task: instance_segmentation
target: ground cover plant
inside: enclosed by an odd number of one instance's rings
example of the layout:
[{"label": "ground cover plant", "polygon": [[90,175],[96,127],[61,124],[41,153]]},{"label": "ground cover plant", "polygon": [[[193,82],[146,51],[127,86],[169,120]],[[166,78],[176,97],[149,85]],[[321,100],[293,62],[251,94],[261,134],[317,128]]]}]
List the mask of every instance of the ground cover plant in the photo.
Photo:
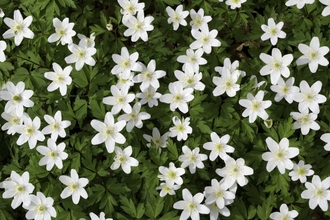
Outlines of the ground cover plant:
[{"label": "ground cover plant", "polygon": [[326,0],[280,0],[276,1],[254,0],[144,0],[57,0],[23,1],[1,0],[0,5],[0,122],[1,126],[0,183],[1,192],[0,207],[0,219],[44,219],[83,220],[116,219],[120,220],[141,219],[167,220],[178,219],[329,219],[328,202],[330,198],[330,147],[329,70],[330,2]]}]

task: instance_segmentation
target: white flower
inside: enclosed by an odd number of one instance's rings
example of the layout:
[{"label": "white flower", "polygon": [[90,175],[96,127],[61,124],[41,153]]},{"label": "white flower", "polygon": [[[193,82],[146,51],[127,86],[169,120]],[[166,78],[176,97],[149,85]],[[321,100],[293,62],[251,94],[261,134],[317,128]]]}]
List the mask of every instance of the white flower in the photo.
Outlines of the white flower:
[{"label": "white flower", "polygon": [[210,135],[212,142],[210,142],[204,143],[203,148],[211,151],[209,157],[210,160],[213,161],[219,156],[222,160],[225,160],[227,156],[228,157],[227,153],[233,153],[235,149],[231,146],[226,144],[229,142],[230,136],[227,134],[219,138],[218,134],[214,132],[213,131]]},{"label": "white flower", "polygon": [[268,137],[266,140],[267,145],[270,152],[266,152],[262,154],[262,158],[264,161],[268,161],[266,168],[267,171],[270,172],[276,167],[277,167],[280,173],[283,174],[285,173],[285,169],[291,170],[293,168],[293,164],[291,160],[290,159],[299,155],[299,149],[294,147],[289,147],[289,140],[286,138],[281,139],[280,143],[276,143],[272,138]]},{"label": "white flower", "polygon": [[[264,41],[270,39],[272,45],[276,45],[279,37],[280,38],[282,39],[286,38],[286,33],[281,30],[282,29],[284,24],[283,22],[278,22],[280,23],[276,24],[273,18],[269,18],[268,21],[268,25],[264,25],[264,24],[261,25],[261,29],[265,32],[261,37],[262,40]],[[292,58],[293,60],[293,57]]]},{"label": "white flower", "polygon": [[33,191],[35,187],[30,183],[29,182],[29,172],[25,171],[21,176],[17,173],[15,171],[11,171],[10,180],[6,180],[2,183],[5,190],[5,191],[2,196],[4,198],[13,198],[11,205],[12,208],[15,209],[23,203],[23,205],[30,205],[31,200],[29,196]]},{"label": "white flower", "polygon": [[271,83],[274,85],[277,84],[281,75],[286,78],[290,76],[290,71],[288,67],[292,61],[293,59],[293,55],[291,54],[284,55],[283,58],[280,50],[276,48],[272,48],[272,56],[268,55],[269,54],[261,53],[260,55],[260,59],[266,64],[260,71],[261,76],[270,75],[271,79]]},{"label": "white flower", "polygon": [[307,180],[307,176],[312,176],[314,173],[314,171],[310,169],[313,167],[309,164],[304,164],[304,161],[302,160],[300,160],[298,164],[293,163],[293,171],[289,172],[289,175],[293,181],[297,181],[299,179],[301,183],[305,183]]},{"label": "white flower", "polygon": [[237,159],[236,161],[232,158],[228,156],[224,161],[225,161],[225,167],[221,169],[220,168],[216,169],[216,173],[220,176],[224,178],[224,183],[228,188],[232,186],[237,182],[240,186],[244,186],[248,183],[248,179],[244,176],[248,175],[252,175],[254,172],[252,168],[245,165],[245,160],[242,158]]},{"label": "white flower", "polygon": [[91,219],[92,220],[114,220],[111,218],[105,218],[105,213],[103,212],[101,212],[99,217],[95,214],[92,212],[90,212],[89,215]]},{"label": "white flower", "polygon": [[111,23],[107,23],[106,25],[106,29],[109,31],[112,31],[113,29],[113,25]]},{"label": "white flower", "polygon": [[5,14],[2,8],[0,8],[0,16],[1,18],[5,16]]},{"label": "white flower", "polygon": [[[256,76],[257,75],[253,75],[250,77],[250,81],[254,80],[253,90],[254,89],[260,89],[261,86],[265,84],[264,88],[267,84],[267,82],[265,81],[260,81],[259,84]],[[267,91],[266,92],[267,94]]]},{"label": "white flower", "polygon": [[304,199],[309,199],[309,206],[311,209],[315,209],[318,204],[320,207],[324,212],[328,210],[328,200],[330,200],[330,190],[327,189],[330,187],[330,177],[328,177],[322,181],[318,175],[314,175],[312,179],[312,183],[310,182],[306,182],[304,186],[308,189],[302,192],[301,197]]},{"label": "white flower", "polygon": [[129,87],[126,83],[125,86],[124,84],[120,90],[119,90],[117,86],[112,85],[110,89],[113,96],[110,96],[103,98],[103,103],[108,105],[112,105],[111,113],[114,114],[116,114],[122,110],[126,113],[129,114],[132,112],[132,108],[130,104],[129,103],[133,101],[135,97],[135,95],[133,94],[128,94]]},{"label": "white flower", "polygon": [[209,30],[208,26],[203,26],[201,30],[202,31],[200,31],[193,29],[191,31],[192,36],[196,39],[195,40],[194,42],[190,44],[190,48],[193,49],[195,49],[202,48],[205,53],[210,54],[212,50],[212,47],[219,47],[221,46],[221,42],[218,40],[216,38],[218,34],[218,31],[214,29],[214,30],[209,31]]},{"label": "white flower", "polygon": [[126,174],[129,174],[131,171],[131,166],[135,166],[134,167],[138,166],[139,161],[132,157],[130,157],[132,153],[132,148],[130,145],[123,150],[121,148],[117,147],[115,147],[115,151],[116,155],[112,164],[110,168],[113,170],[115,170],[119,168],[120,165],[122,169]]},{"label": "white flower", "polygon": [[207,160],[207,155],[205,154],[200,154],[199,151],[200,151],[199,147],[197,147],[192,150],[185,145],[182,148],[183,155],[180,155],[178,159],[182,162],[181,167],[184,168],[188,167],[189,165],[189,170],[191,174],[194,174],[196,171],[196,167],[201,169],[205,168],[204,167],[203,161]]},{"label": "white flower", "polygon": [[12,129],[16,132],[20,134],[20,136],[17,141],[16,144],[20,146],[27,142],[28,142],[30,150],[31,149],[32,149],[36,146],[37,142],[38,141],[42,141],[46,138],[45,137],[40,130],[39,132],[40,124],[40,119],[37,115],[33,120],[27,115],[23,115],[23,124],[21,125],[17,125]]},{"label": "white flower", "polygon": [[151,23],[154,19],[154,17],[150,16],[144,17],[144,12],[145,11],[141,10],[139,12],[138,10],[137,18],[132,15],[128,14],[124,20],[123,18],[123,23],[128,29],[124,32],[124,36],[129,37],[127,36],[131,36],[131,42],[136,42],[140,37],[144,42],[148,41],[148,36],[147,31],[151,31],[155,28],[151,24]]},{"label": "white flower", "polygon": [[225,68],[227,68],[230,72],[232,74],[237,71],[238,71],[240,76],[245,77],[247,72],[236,69],[239,67],[239,63],[236,59],[232,64],[229,58],[225,58],[224,61],[224,66],[222,67],[219,66],[215,67],[215,71],[216,71],[221,75]]},{"label": "white flower", "polygon": [[205,85],[201,82],[200,81],[202,78],[202,73],[195,73],[192,71],[188,71],[188,69],[187,68],[185,72],[184,72],[177,70],[174,71],[174,74],[180,83],[181,82],[184,88],[192,88],[195,90],[202,91],[205,89]]},{"label": "white flower", "polygon": [[[8,134],[14,135],[16,133],[15,129],[12,129],[16,126],[14,125],[21,125],[22,123],[23,118],[22,116],[20,117],[17,116],[16,112],[9,113],[3,112],[1,115],[1,117],[7,121],[5,124],[3,124],[1,128],[3,131],[8,130],[7,133]],[[22,113],[25,114],[28,116],[27,113]]]},{"label": "white flower", "polygon": [[85,63],[88,65],[93,66],[94,66],[96,62],[95,61],[92,57],[96,52],[96,49],[91,47],[88,47],[88,44],[87,39],[82,39],[81,41],[80,39],[79,45],[77,45],[73,43],[68,45],[68,49],[70,50],[72,54],[64,58],[67,64],[75,63],[75,69],[78,71],[82,69]]},{"label": "white flower", "polygon": [[2,35],[4,39],[10,38],[14,37],[14,41],[16,46],[20,45],[24,37],[27,38],[31,39],[34,37],[34,33],[28,28],[32,22],[32,17],[31,15],[23,19],[21,12],[19,10],[15,10],[14,13],[14,19],[8,18],[4,18],[4,22],[10,29],[8,30]]},{"label": "white flower", "polygon": [[171,195],[175,195],[175,191],[179,189],[182,186],[178,185],[174,185],[171,187],[170,187],[165,183],[161,183],[160,186],[156,187],[157,191],[158,190],[160,189],[161,191],[160,192],[160,196],[163,197],[167,195],[167,194]]},{"label": "white flower", "polygon": [[28,211],[25,216],[28,219],[49,220],[51,220],[51,216],[55,218],[57,214],[55,209],[53,206],[54,201],[53,198],[49,197],[46,198],[44,194],[41,192],[37,192],[36,196],[34,195],[30,195],[31,199],[31,204],[28,206],[23,205],[25,209],[29,210]]},{"label": "white flower", "polygon": [[150,86],[146,89],[142,90],[142,93],[138,93],[137,92],[136,97],[141,99],[140,101],[141,105],[145,105],[143,104],[148,103],[148,105],[151,109],[154,106],[158,106],[158,99],[163,95],[159,93],[158,93],[154,87]]},{"label": "white flower", "polygon": [[313,37],[310,43],[310,47],[305,44],[300,43],[298,46],[299,51],[303,54],[303,55],[296,60],[296,63],[298,66],[303,65],[308,63],[309,68],[312,73],[316,72],[318,68],[318,65],[324,66],[328,66],[329,65],[329,61],[324,57],[329,51],[329,47],[325,46],[320,47],[320,42],[318,37]]},{"label": "white flower", "polygon": [[145,112],[140,112],[141,108],[141,104],[138,102],[137,101],[134,105],[131,113],[127,114],[120,115],[118,118],[118,120],[123,120],[127,122],[126,127],[127,132],[131,132],[134,127],[134,126],[138,128],[142,128],[143,124],[142,120],[146,120],[151,118],[150,114]]},{"label": "white flower", "polygon": [[319,109],[319,103],[323,103],[327,100],[325,96],[317,93],[321,92],[322,87],[322,83],[321,81],[317,81],[310,87],[307,82],[304,80],[300,82],[300,93],[295,93],[293,97],[294,101],[299,102],[298,108],[300,112],[310,109],[313,113],[318,114],[319,114],[320,110]]},{"label": "white flower", "polygon": [[189,109],[188,110],[188,106],[187,102],[189,102],[193,100],[194,96],[192,95],[193,91],[193,89],[191,88],[187,88],[183,89],[183,86],[181,82],[177,81],[176,82],[170,83],[168,87],[169,87],[170,94],[165,94],[160,97],[160,101],[166,103],[170,104],[170,107],[171,111],[176,111],[174,110],[178,108],[182,113],[187,113]]},{"label": "white flower", "polygon": [[169,132],[164,133],[162,136],[161,136],[159,131],[157,127],[154,127],[152,131],[152,136],[145,134],[143,134],[143,138],[149,142],[148,144],[147,142],[147,147],[150,148],[152,144],[155,145],[156,149],[159,149],[159,152],[161,152],[161,148],[166,148],[167,144],[167,140],[169,135]]},{"label": "white flower", "polygon": [[126,123],[126,122],[122,120],[117,122],[118,123],[114,123],[114,118],[111,112],[107,112],[105,116],[104,123],[100,121],[95,119],[91,121],[91,125],[95,130],[99,132],[99,133],[95,135],[91,141],[92,145],[97,145],[103,143],[104,141],[108,152],[111,153],[114,151],[115,147],[115,143],[123,144],[126,142],[126,138],[119,132],[125,127]]},{"label": "white flower", "polygon": [[156,70],[156,63],[153,59],[148,63],[147,68],[144,64],[140,63],[140,64],[142,68],[141,73],[134,77],[133,80],[134,83],[141,83],[140,87],[141,91],[142,91],[149,88],[150,86],[157,90],[160,87],[158,79],[164,77],[166,74],[166,72],[162,70]]},{"label": "white flower", "polygon": [[133,101],[135,97],[135,95],[133,94],[128,94],[129,88],[130,87],[126,84],[127,85],[123,85],[121,89],[114,85],[112,85],[110,89],[113,96],[110,96],[103,98],[103,103],[108,105],[112,105],[111,113],[114,114],[116,114],[120,112],[120,110],[122,110],[126,113],[129,114],[132,112],[132,108],[129,103]]},{"label": "white flower", "polygon": [[75,23],[69,23],[69,18],[65,17],[62,22],[57,18],[54,18],[53,20],[53,24],[55,28],[55,33],[50,36],[49,35],[48,42],[51,43],[58,41],[57,44],[57,45],[61,42],[62,45],[69,44],[73,43],[72,42],[72,37],[76,35],[76,33],[73,29]]},{"label": "white flower", "polygon": [[52,166],[56,165],[59,169],[63,169],[63,165],[62,160],[64,160],[68,157],[68,153],[64,152],[65,147],[65,143],[63,142],[57,145],[55,141],[55,140],[51,139],[51,138],[47,140],[47,147],[45,146],[39,146],[37,147],[37,151],[43,155],[45,156],[39,161],[38,165],[41,166],[46,165],[46,170],[49,171],[54,167]]},{"label": "white flower", "polygon": [[271,85],[270,88],[272,91],[277,93],[274,99],[277,102],[281,101],[284,98],[290,105],[293,101],[294,94],[299,93],[299,87],[295,86],[293,86],[295,79],[294,77],[291,77],[285,82],[281,76],[278,81],[277,85]]},{"label": "white flower", "polygon": [[3,51],[6,50],[7,46],[6,42],[1,40],[0,43],[0,62],[4,62],[6,59],[5,55]]},{"label": "white flower", "polygon": [[314,2],[314,0],[289,0],[284,4],[289,7],[295,5],[296,5],[298,9],[300,9],[304,7],[306,3],[307,4],[313,4]]},{"label": "white flower", "polygon": [[54,72],[45,72],[44,76],[48,79],[54,81],[47,87],[47,91],[51,92],[59,88],[60,92],[62,96],[66,95],[67,91],[67,86],[71,84],[72,83],[72,79],[70,76],[71,70],[72,72],[72,67],[70,66],[65,67],[64,70],[56,63],[55,62],[52,64]]},{"label": "white flower", "polygon": [[30,100],[34,92],[31,90],[25,90],[25,83],[21,81],[17,83],[16,87],[12,82],[8,81],[6,84],[6,89],[8,90],[4,90],[0,91],[0,98],[1,98],[8,101],[5,106],[5,112],[9,113],[15,111],[18,117],[22,116],[24,111],[24,107],[32,107],[34,106],[34,102]]},{"label": "white flower", "polygon": [[240,90],[240,85],[236,83],[239,77],[239,72],[237,71],[232,72],[234,73],[230,73],[229,69],[225,68],[223,68],[221,73],[221,77],[215,76],[212,78],[212,82],[216,85],[216,88],[212,92],[214,96],[219,96],[225,93],[230,97],[234,97],[236,94],[236,92]]},{"label": "white flower", "polygon": [[52,117],[49,115],[44,115],[44,117],[45,121],[50,125],[48,125],[44,128],[43,128],[41,132],[45,135],[47,134],[51,134],[51,138],[56,141],[58,137],[59,136],[63,138],[67,136],[66,135],[65,128],[68,128],[71,124],[71,122],[67,120],[63,120],[62,122],[62,114],[60,110],[59,110],[55,113],[54,117]]},{"label": "white flower", "polygon": [[70,174],[72,176],[61,175],[59,178],[59,179],[63,184],[67,186],[62,192],[60,195],[61,198],[64,199],[72,195],[72,200],[74,204],[78,204],[80,199],[80,196],[84,198],[85,199],[87,199],[88,195],[86,191],[83,187],[85,187],[88,183],[89,182],[87,178],[79,178],[79,177],[76,170],[75,169],[71,169]]},{"label": "white flower", "polygon": [[162,174],[157,176],[161,181],[165,181],[167,186],[170,188],[174,186],[175,183],[180,186],[183,184],[183,181],[181,177],[185,172],[186,171],[182,168],[176,168],[173,162],[170,162],[169,164],[169,168],[162,166],[159,167],[159,172]]},{"label": "white flower", "polygon": [[190,118],[188,117],[185,119],[182,117],[181,121],[177,116],[174,116],[172,119],[174,126],[169,129],[170,131],[169,137],[177,137],[177,139],[178,141],[185,140],[188,138],[188,134],[191,134],[192,132],[192,128],[189,126],[190,122]]},{"label": "white flower", "polygon": [[198,193],[195,195],[193,197],[189,190],[185,188],[182,191],[183,200],[177,201],[179,202],[174,203],[173,207],[174,209],[183,210],[180,217],[181,220],[187,220],[190,216],[192,220],[198,220],[200,219],[199,214],[208,214],[210,213],[210,209],[206,206],[201,204],[204,198],[204,196],[202,193]]},{"label": "white flower", "polygon": [[216,202],[215,202],[208,205],[207,206],[210,210],[210,220],[218,220],[219,214],[220,213],[222,215],[227,217],[230,216],[230,211],[225,205],[223,209],[221,209],[217,206]]},{"label": "white flower", "polygon": [[183,5],[179,5],[175,10],[175,12],[172,8],[168,6],[166,7],[166,11],[169,17],[167,21],[168,21],[168,25],[169,24],[173,23],[173,30],[177,30],[179,26],[180,25],[185,26],[187,25],[187,21],[186,23],[185,19],[189,14],[189,12],[187,11],[183,11]]},{"label": "white flower", "polygon": [[315,121],[317,117],[317,114],[313,113],[309,113],[308,109],[305,110],[301,112],[291,112],[290,115],[296,120],[293,125],[293,129],[299,129],[300,127],[302,135],[306,135],[309,133],[310,129],[315,130],[319,130],[320,128],[320,127]]},{"label": "white flower", "polygon": [[195,52],[191,49],[187,49],[186,51],[186,55],[180,55],[177,59],[177,60],[179,63],[183,63],[183,67],[181,68],[185,71],[190,72],[199,72],[199,65],[205,65],[207,62],[207,60],[203,58],[202,57],[202,56],[204,52],[202,48],[200,48],[195,51]]},{"label": "white flower", "polygon": [[137,12],[143,10],[145,6],[145,3],[138,3],[138,0],[118,0],[119,5],[121,6],[121,10],[120,11],[124,16],[125,17],[127,15],[135,15],[136,13]]},{"label": "white flower", "polygon": [[126,79],[130,77],[131,71],[141,71],[142,67],[137,62],[139,56],[138,52],[135,52],[130,55],[127,48],[126,47],[122,47],[121,50],[121,55],[115,54],[112,55],[112,57],[113,61],[118,65],[116,65],[111,69],[111,73],[114,75],[116,75],[120,74],[122,78]]},{"label": "white flower", "polygon": [[206,198],[205,202],[208,206],[209,205],[215,202],[219,209],[223,209],[225,206],[227,201],[229,200],[233,200],[235,197],[235,193],[231,192],[233,191],[228,190],[228,188],[223,182],[221,183],[216,180],[217,179],[212,179],[211,181],[211,185],[213,186],[209,186],[205,187],[205,196]]},{"label": "white flower", "polygon": [[194,9],[191,9],[190,12],[190,16],[192,20],[190,23],[191,27],[196,30],[201,29],[203,27],[208,26],[208,24],[206,24],[212,20],[212,17],[210,16],[204,16],[204,9],[202,8],[200,8],[197,13]]},{"label": "white flower", "polygon": [[330,15],[330,1],[328,0],[318,0],[323,4],[327,6],[323,9],[322,13],[322,17],[323,15],[324,17]]},{"label": "white flower", "polygon": [[330,133],[326,133],[324,134],[319,138],[323,141],[326,142],[326,146],[325,144],[324,148],[326,151],[330,151]]},{"label": "white flower", "polygon": [[284,220],[284,219],[288,220],[292,220],[298,216],[298,212],[295,210],[293,210],[289,211],[288,206],[286,204],[282,204],[280,207],[280,212],[274,212],[270,214],[270,218],[274,220]]},{"label": "white flower", "polygon": [[225,4],[226,3],[229,7],[230,6],[231,9],[240,8],[242,3],[244,3],[248,0],[226,0]]},{"label": "white flower", "polygon": [[134,75],[134,72],[131,72],[128,78],[126,78],[126,79],[122,77],[122,74],[119,74],[115,76],[119,79],[118,80],[116,85],[118,89],[122,89],[124,85],[128,86],[129,88],[134,85],[133,79]]},{"label": "white flower", "polygon": [[257,96],[253,96],[250,92],[247,96],[248,99],[243,99],[239,100],[239,104],[244,107],[246,108],[242,114],[243,117],[248,117],[249,115],[249,122],[252,123],[256,120],[257,116],[261,117],[264,120],[268,119],[268,115],[265,109],[271,106],[272,102],[268,100],[264,101],[263,100],[264,95],[264,91],[260,90],[256,95]]},{"label": "white flower", "polygon": [[89,47],[94,48],[95,46],[95,34],[94,32],[92,33],[91,34],[89,38],[82,34],[77,34],[77,35],[80,40],[79,45],[81,41],[82,44],[82,41],[87,40],[87,47]]}]

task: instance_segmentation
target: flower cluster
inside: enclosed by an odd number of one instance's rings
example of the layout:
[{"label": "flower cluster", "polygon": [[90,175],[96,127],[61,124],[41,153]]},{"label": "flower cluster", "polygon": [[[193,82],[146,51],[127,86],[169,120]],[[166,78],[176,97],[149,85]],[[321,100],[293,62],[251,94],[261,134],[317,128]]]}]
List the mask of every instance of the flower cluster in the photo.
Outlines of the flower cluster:
[{"label": "flower cluster", "polygon": [[[319,145],[324,141],[324,151],[330,151],[329,114],[327,99],[329,95],[327,71],[329,50],[326,20],[318,17],[330,15],[330,1],[320,0],[325,7],[320,9],[313,0],[287,0],[281,5],[288,8],[290,15],[278,11],[278,2],[267,2],[267,7],[243,0],[207,1],[175,5],[175,1],[139,2],[135,0],[117,0],[116,5],[90,5],[68,1],[36,3],[35,10],[27,4],[12,2],[9,6],[23,9],[13,11],[13,18],[4,17],[4,11],[0,8],[0,23],[6,26],[0,41],[0,88],[1,131],[5,131],[0,136],[5,146],[4,157],[10,156],[10,165],[5,165],[1,172],[10,176],[0,183],[0,188],[4,189],[2,196],[12,209],[22,208],[26,210],[25,219],[49,220],[53,218],[62,218],[73,206],[72,217],[82,220],[88,215],[93,220],[112,220],[111,215],[119,219],[137,219],[178,218],[177,209],[181,219],[199,220],[201,213],[211,220],[217,220],[220,215],[253,219],[293,219],[308,206],[313,210],[318,206],[323,212],[327,212],[330,198],[330,178],[326,171],[328,156]],[[59,14],[63,7],[72,15]],[[262,16],[256,15],[257,10],[265,10]],[[249,207],[240,199],[249,199]],[[93,19],[95,9],[101,13]],[[45,18],[39,13],[51,12]],[[302,18],[301,24],[291,20]],[[292,200],[299,197],[299,206]],[[103,25],[90,24],[97,20]],[[304,14],[313,14],[313,20]],[[56,196],[54,190],[63,190]]]}]

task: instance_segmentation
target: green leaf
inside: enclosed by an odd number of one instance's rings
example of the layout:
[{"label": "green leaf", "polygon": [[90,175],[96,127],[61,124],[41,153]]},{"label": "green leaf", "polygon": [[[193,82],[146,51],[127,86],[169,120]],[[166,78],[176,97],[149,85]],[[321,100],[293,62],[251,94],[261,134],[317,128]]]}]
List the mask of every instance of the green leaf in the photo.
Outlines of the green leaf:
[{"label": "green leaf", "polygon": [[65,8],[67,7],[76,8],[76,6],[73,0],[56,0]]},{"label": "green leaf", "polygon": [[79,96],[77,96],[76,101],[75,99],[73,110],[75,111],[75,115],[78,120],[84,119],[87,115],[87,101],[79,98]]},{"label": "green leaf", "polygon": [[136,217],[137,213],[136,207],[135,206],[132,200],[122,196],[120,196],[120,202],[122,205],[120,206],[123,210],[125,212],[131,216],[132,217]]},{"label": "green leaf", "polygon": [[162,216],[159,220],[179,220],[179,217],[177,215],[178,211],[171,211]]}]

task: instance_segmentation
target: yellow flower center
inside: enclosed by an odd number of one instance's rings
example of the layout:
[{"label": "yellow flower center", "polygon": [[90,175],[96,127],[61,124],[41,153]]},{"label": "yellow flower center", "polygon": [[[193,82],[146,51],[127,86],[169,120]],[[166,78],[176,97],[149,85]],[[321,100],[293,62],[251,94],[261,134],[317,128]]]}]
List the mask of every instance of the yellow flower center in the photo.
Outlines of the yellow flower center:
[{"label": "yellow flower center", "polygon": [[183,132],[184,130],[184,126],[182,125],[177,125],[176,128],[178,132]]},{"label": "yellow flower center", "polygon": [[34,210],[35,214],[38,215],[43,215],[45,213],[46,209],[46,207],[44,205],[40,204],[41,205],[37,205]]},{"label": "yellow flower center", "polygon": [[172,102],[182,102],[182,96],[179,94],[177,94],[173,96]]},{"label": "yellow flower center", "polygon": [[287,94],[289,91],[289,87],[288,87],[285,85],[281,87],[281,91],[283,94]]},{"label": "yellow flower center", "polygon": [[56,123],[52,123],[51,125],[51,129],[54,133],[55,132],[59,130],[59,124],[55,122]]},{"label": "yellow flower center", "polygon": [[59,33],[61,36],[65,35],[65,30],[61,29],[60,31],[59,29]]},{"label": "yellow flower center", "polygon": [[196,163],[198,158],[196,155],[192,154],[193,155],[189,155],[189,161],[192,163]]},{"label": "yellow flower center", "polygon": [[210,37],[208,36],[203,36],[202,39],[201,39],[203,44],[208,44],[210,41]]},{"label": "yellow flower center", "polygon": [[177,175],[175,171],[169,171],[167,175],[169,179],[175,179]]},{"label": "yellow flower center", "polygon": [[83,59],[85,56],[85,50],[79,49],[76,53],[77,60],[78,59]]},{"label": "yellow flower center", "polygon": [[125,101],[125,97],[124,96],[120,96],[115,99],[116,103],[123,103]]},{"label": "yellow flower center", "polygon": [[146,70],[146,71],[142,73],[145,80],[150,80],[152,77],[152,73],[148,70]]},{"label": "yellow flower center", "polygon": [[303,176],[306,175],[306,170],[303,168],[299,168],[297,171],[297,172],[299,176]]},{"label": "yellow flower center", "polygon": [[23,30],[23,26],[21,22],[19,22],[15,21],[15,23],[12,27],[12,29],[15,35],[16,35]]},{"label": "yellow flower center", "polygon": [[229,172],[229,176],[231,176],[235,177],[240,173],[241,169],[240,167],[235,164],[236,165],[232,165],[230,168]]},{"label": "yellow flower center", "polygon": [[58,84],[62,84],[64,80],[64,78],[62,74],[57,73],[54,78],[54,82]]},{"label": "yellow flower center", "polygon": [[67,186],[69,191],[72,192],[73,192],[77,191],[79,187],[78,184],[79,183],[73,183],[75,182],[68,184],[68,186]]},{"label": "yellow flower center", "polygon": [[252,107],[251,107],[253,111],[259,111],[259,110],[261,107],[261,103],[257,101],[252,101]]},{"label": "yellow flower center", "polygon": [[318,58],[318,52],[316,51],[312,51],[308,53],[308,58],[312,59],[313,60]]},{"label": "yellow flower center", "polygon": [[192,21],[193,25],[198,26],[202,25],[203,22],[200,16],[195,17]]},{"label": "yellow flower center", "polygon": [[278,33],[278,32],[277,28],[271,28],[270,30],[270,34],[273,35],[277,35]]},{"label": "yellow flower center", "polygon": [[13,96],[12,100],[18,103],[22,101],[22,97],[20,95],[16,95],[14,96]]},{"label": "yellow flower center", "polygon": [[224,144],[219,143],[214,146],[216,147],[214,147],[217,152],[219,152],[223,151],[224,146],[222,145]]},{"label": "yellow flower center", "polygon": [[282,161],[287,157],[287,153],[286,151],[282,149],[278,149],[275,153],[275,160],[278,161]]},{"label": "yellow flower center", "polygon": [[26,189],[25,188],[23,185],[17,184],[16,184],[14,188],[15,189],[14,192],[15,190],[15,195],[18,194],[24,193]]},{"label": "yellow flower center", "polygon": [[139,31],[143,30],[143,24],[139,21],[137,21],[134,26],[134,31]]},{"label": "yellow flower center", "polygon": [[216,193],[216,198],[223,198],[224,194],[223,196],[223,190],[217,190]]},{"label": "yellow flower center", "polygon": [[31,137],[33,135],[34,131],[34,127],[32,126],[26,126],[23,130],[26,136]]},{"label": "yellow flower center", "polygon": [[125,69],[129,68],[131,64],[129,59],[123,59],[120,64],[120,66],[124,69]]},{"label": "yellow flower center", "polygon": [[323,197],[325,192],[324,191],[323,189],[316,189],[315,192],[315,196],[318,197]]},{"label": "yellow flower center", "polygon": [[48,158],[49,157],[54,159],[58,157],[58,153],[56,151],[50,150],[48,154]]},{"label": "yellow flower center", "polygon": [[176,13],[175,13],[173,17],[172,18],[173,22],[179,22],[180,20],[180,15]]}]

